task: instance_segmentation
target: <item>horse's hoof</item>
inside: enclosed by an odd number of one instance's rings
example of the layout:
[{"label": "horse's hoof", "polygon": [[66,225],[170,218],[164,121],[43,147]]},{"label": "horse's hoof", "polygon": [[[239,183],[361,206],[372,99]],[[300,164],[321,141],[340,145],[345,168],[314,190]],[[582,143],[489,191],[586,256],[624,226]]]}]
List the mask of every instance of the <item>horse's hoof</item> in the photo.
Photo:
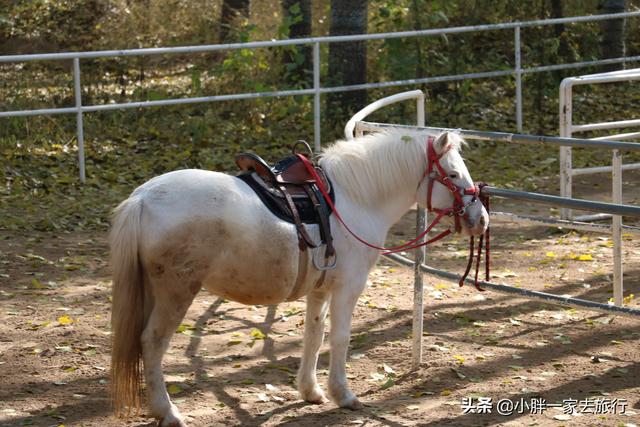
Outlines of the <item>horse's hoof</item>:
[{"label": "horse's hoof", "polygon": [[309,403],[316,404],[323,404],[329,401],[328,400],[323,392],[317,385],[316,387],[307,392],[300,391],[300,397],[305,401]]},{"label": "horse's hoof", "polygon": [[364,408],[364,405],[359,401],[357,397],[353,397],[343,402],[340,402],[339,406],[342,408],[353,410],[360,410]]},{"label": "horse's hoof", "polygon": [[187,427],[183,420],[171,414],[170,414],[159,420],[158,425],[158,427]]},{"label": "horse's hoof", "polygon": [[345,395],[342,399],[336,399],[335,401],[341,408],[350,409],[354,412],[365,407],[358,399],[354,394],[349,391]]}]

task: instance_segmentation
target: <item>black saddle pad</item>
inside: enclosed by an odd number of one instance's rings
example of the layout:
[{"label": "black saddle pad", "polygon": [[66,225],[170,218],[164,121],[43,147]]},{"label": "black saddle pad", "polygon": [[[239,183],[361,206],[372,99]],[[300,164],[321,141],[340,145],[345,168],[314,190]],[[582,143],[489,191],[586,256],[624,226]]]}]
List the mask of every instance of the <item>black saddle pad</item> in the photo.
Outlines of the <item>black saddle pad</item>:
[{"label": "black saddle pad", "polygon": [[[256,173],[244,173],[236,176],[250,186],[265,205],[274,215],[283,220],[290,223],[295,223],[287,203],[281,193],[276,189],[264,183]],[[294,196],[293,200],[300,216],[301,221],[306,224],[320,224],[319,214],[313,203],[309,197],[305,196]],[[316,195],[316,197],[322,205],[322,209],[330,215],[332,211],[315,185],[312,188]],[[333,202],[334,200],[334,194],[331,184],[329,194]]]}]

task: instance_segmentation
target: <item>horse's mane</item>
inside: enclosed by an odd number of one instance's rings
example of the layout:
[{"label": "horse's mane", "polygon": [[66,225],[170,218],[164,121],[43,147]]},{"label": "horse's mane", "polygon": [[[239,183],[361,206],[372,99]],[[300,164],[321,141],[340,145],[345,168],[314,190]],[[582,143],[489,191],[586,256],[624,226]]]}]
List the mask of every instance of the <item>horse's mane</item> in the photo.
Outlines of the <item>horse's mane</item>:
[{"label": "horse's mane", "polygon": [[[417,185],[426,167],[426,143],[429,133],[403,130],[392,130],[365,135],[354,140],[340,140],[324,149],[320,163],[331,178],[340,183],[341,188],[352,198],[363,204],[380,201],[370,199],[375,196],[387,197],[399,188],[404,188]],[[459,151],[464,140],[457,134],[450,133],[448,138],[454,149]]]}]

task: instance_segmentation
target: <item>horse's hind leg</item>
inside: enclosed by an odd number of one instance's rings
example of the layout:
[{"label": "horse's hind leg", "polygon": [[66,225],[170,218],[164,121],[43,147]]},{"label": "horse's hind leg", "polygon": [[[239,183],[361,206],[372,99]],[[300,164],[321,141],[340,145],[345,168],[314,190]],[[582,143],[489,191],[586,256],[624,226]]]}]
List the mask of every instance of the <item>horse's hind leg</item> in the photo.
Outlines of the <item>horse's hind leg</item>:
[{"label": "horse's hind leg", "polygon": [[315,290],[306,296],[306,312],[304,336],[304,345],[303,354],[297,380],[298,390],[302,399],[308,402],[315,403],[323,403],[327,400],[317,382],[316,370],[319,351],[323,341],[325,321],[328,307],[329,293]]},{"label": "horse's hind leg", "polygon": [[176,283],[160,280],[152,284],[153,302],[150,316],[141,337],[144,372],[150,409],[153,416],[158,419],[160,427],[186,427],[175,405],[171,402],[165,386],[164,376],[162,370],[162,359],[169,345],[171,337],[180,324],[193,300],[195,294],[186,289],[181,293],[177,291]]}]

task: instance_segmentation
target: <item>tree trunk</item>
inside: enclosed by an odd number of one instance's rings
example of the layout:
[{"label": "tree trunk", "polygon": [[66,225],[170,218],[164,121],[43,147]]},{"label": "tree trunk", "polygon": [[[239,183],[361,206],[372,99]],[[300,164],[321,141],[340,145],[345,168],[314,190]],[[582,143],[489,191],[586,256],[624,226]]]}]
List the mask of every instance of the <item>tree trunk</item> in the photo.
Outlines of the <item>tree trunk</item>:
[{"label": "tree trunk", "polygon": [[[603,58],[615,58],[625,56],[625,46],[624,37],[625,19],[602,20],[601,29],[602,33],[601,50]],[[626,8],[626,0],[605,0],[601,5],[602,12],[606,14],[624,12]],[[624,67],[624,63],[620,65],[613,64],[607,67],[608,70],[616,70]]]},{"label": "tree trunk", "polygon": [[[558,54],[565,62],[573,62],[577,59],[575,53],[571,47],[568,39],[568,35],[564,24],[554,25],[554,31],[555,37],[559,39]],[[562,18],[564,17],[563,0],[551,0],[551,19]]]},{"label": "tree trunk", "polygon": [[250,6],[250,0],[223,0],[222,4],[220,21],[219,36],[219,41],[223,43],[228,41],[235,20],[240,16],[247,18],[249,18]]},{"label": "tree trunk", "polygon": [[[332,86],[352,85],[365,83],[367,74],[366,59],[366,42],[351,42],[331,43],[329,47],[329,76],[328,83]],[[362,34],[367,33],[367,22],[368,0],[362,0],[345,1],[339,0],[331,0],[331,12],[330,35],[335,36],[339,35]],[[342,122],[346,121],[348,115],[360,109],[365,106],[367,97],[366,90],[330,93],[327,98],[327,105],[328,115],[332,123]]]},{"label": "tree trunk", "polygon": [[[312,61],[312,47],[309,45],[299,45],[286,49],[283,56],[283,62],[286,68],[286,78],[289,83],[293,85],[309,86],[312,82],[313,78]],[[289,38],[303,38],[311,36],[312,28],[312,9],[311,0],[282,0],[283,14],[284,18],[290,22],[289,31]]]}]

